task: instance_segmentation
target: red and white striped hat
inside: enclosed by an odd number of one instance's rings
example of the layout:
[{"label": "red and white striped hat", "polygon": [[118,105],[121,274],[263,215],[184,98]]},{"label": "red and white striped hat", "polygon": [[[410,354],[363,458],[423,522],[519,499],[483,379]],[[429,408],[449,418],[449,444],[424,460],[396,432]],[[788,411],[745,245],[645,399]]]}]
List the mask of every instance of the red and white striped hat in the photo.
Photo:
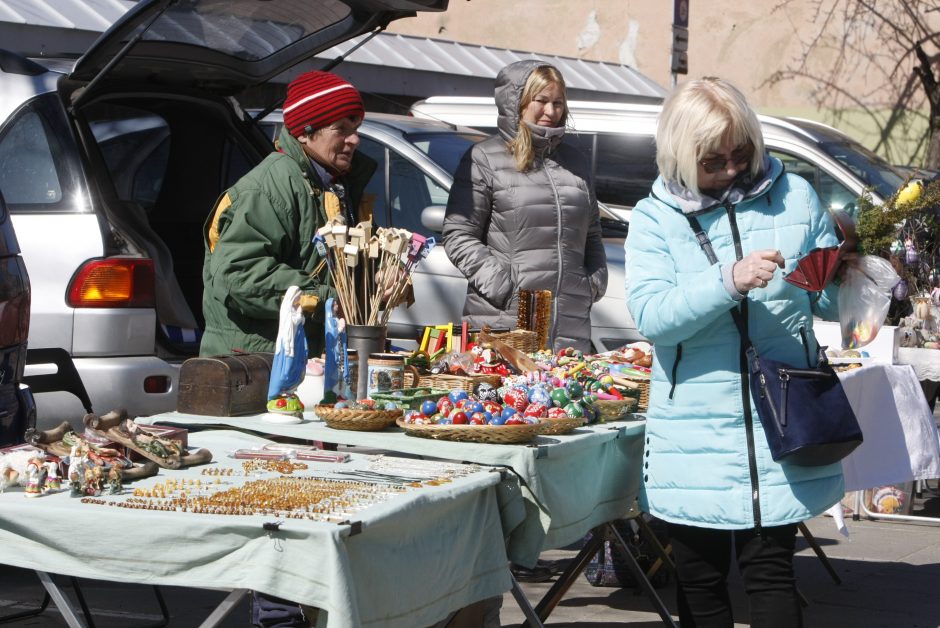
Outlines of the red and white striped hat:
[{"label": "red and white striped hat", "polygon": [[364,117],[364,105],[358,90],[346,80],[332,73],[323,71],[311,71],[300,75],[289,84],[283,110],[284,123],[291,135],[298,137],[341,119],[352,116]]}]

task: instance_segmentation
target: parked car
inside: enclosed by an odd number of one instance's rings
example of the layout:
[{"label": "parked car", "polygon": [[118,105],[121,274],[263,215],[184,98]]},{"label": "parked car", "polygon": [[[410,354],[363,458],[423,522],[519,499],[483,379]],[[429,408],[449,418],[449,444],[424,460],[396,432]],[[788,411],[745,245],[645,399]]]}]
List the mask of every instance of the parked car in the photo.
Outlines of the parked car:
[{"label": "parked car", "polygon": [[21,443],[25,432],[35,419],[31,396],[26,388],[21,386],[26,360],[31,294],[29,278],[4,198],[0,193],[0,447]]},{"label": "parked car", "polygon": [[[896,191],[904,179],[904,175],[884,160],[848,136],[829,126],[809,120],[760,116],[765,143],[771,154],[781,159],[788,171],[801,175],[812,184],[825,207],[855,212],[857,199],[866,189],[870,190],[876,202],[881,202]],[[565,136],[566,140],[580,147],[590,155],[594,168],[598,198],[629,220],[629,209],[648,194],[656,175],[654,138],[660,106],[570,101],[572,131]],[[476,97],[432,97],[414,104],[411,109],[413,115],[491,131],[496,127],[496,109],[492,98]]]},{"label": "parked car", "polygon": [[[448,195],[459,160],[471,145],[487,137],[484,133],[469,128],[408,116],[368,113],[359,131],[360,143],[359,150],[379,163],[376,173],[365,190],[375,198],[373,219],[376,225],[403,228],[440,239]],[[452,264],[441,246],[437,246],[416,268],[414,279],[415,305],[409,308],[400,307],[393,310],[387,335],[400,347],[413,349],[425,325],[460,321],[468,282]],[[592,307],[592,342],[597,351],[609,350],[642,338],[626,312],[623,288],[623,243],[629,225],[615,213],[602,205],[601,222],[609,268],[608,292]],[[278,111],[265,118],[262,124],[272,138],[276,137],[282,120]]]},{"label": "parked car", "polygon": [[[174,409],[179,363],[196,351],[201,317],[202,223],[220,194],[272,150],[271,140],[245,114],[237,99],[244,91],[279,76],[299,62],[348,39],[419,11],[444,11],[449,0],[335,0],[329,12],[310,0],[232,0],[220,11],[215,0],[141,0],[103,35],[66,73],[8,52],[0,52],[0,187],[6,198],[34,286],[29,339],[31,347],[62,347],[70,352],[97,411],[125,406],[132,415],[144,415]],[[67,392],[38,395],[39,427],[84,414],[81,405]],[[151,120],[150,128],[141,128],[140,120]]]}]

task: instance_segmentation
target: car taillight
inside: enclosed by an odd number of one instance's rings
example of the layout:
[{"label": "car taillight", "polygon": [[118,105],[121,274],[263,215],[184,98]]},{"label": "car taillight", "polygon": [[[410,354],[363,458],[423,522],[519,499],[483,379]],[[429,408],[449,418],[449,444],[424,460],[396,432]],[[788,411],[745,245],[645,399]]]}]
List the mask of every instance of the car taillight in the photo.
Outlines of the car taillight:
[{"label": "car taillight", "polygon": [[69,306],[77,308],[114,308],[127,307],[140,308],[155,307],[153,260],[138,258],[117,258],[92,259],[83,264],[72,278],[67,294],[67,302]]}]

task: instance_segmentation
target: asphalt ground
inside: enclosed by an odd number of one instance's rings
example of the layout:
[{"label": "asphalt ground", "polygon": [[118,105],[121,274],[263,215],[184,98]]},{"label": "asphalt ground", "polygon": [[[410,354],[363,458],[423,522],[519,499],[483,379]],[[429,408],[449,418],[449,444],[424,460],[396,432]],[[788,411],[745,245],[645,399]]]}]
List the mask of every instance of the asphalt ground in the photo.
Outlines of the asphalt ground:
[{"label": "asphalt ground", "polygon": [[[847,626],[869,628],[937,628],[940,624],[940,523],[848,519],[849,537],[841,536],[830,517],[817,517],[806,524],[825,552],[843,583],[836,584],[803,538],[799,537],[795,564],[799,588],[808,603],[804,610],[805,626],[817,628],[842,628]],[[553,627],[600,628],[625,625],[640,628],[663,625],[646,595],[633,589],[591,587],[581,575],[545,623]],[[152,587],[81,579],[81,587],[98,628],[142,628],[153,625],[161,616]],[[171,627],[197,628],[227,594],[217,591],[177,587],[160,587],[169,609]],[[34,572],[0,566],[0,616],[22,610],[42,600],[42,590]],[[54,628],[67,625],[53,605],[38,616],[7,624],[13,626]],[[914,501],[914,516],[940,517],[940,493],[928,489]],[[747,602],[736,576],[730,582],[737,626],[749,626]],[[219,625],[223,628],[243,628],[249,625],[248,601],[243,599]],[[509,593],[504,596],[501,618],[501,626],[519,626],[524,616]],[[551,581],[538,584],[522,583],[522,588],[533,605],[551,587]],[[671,583],[656,590],[668,609],[675,614],[675,588]],[[542,558],[561,559],[574,557],[576,548],[546,552]],[[69,577],[55,576],[66,595],[74,596]],[[135,567],[129,562],[127,568],[129,575]]]}]

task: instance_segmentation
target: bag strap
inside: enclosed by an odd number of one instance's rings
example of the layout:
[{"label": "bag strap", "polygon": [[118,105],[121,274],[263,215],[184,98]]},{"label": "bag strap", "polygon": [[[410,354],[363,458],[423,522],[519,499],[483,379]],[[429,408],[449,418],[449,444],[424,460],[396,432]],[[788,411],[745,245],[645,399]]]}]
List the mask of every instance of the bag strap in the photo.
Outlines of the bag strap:
[{"label": "bag strap", "polygon": [[[749,337],[748,328],[748,300],[746,296],[741,302],[740,308],[735,307],[730,310],[730,314],[739,330],[745,350],[753,353],[756,357],[756,351]],[[686,214],[686,217],[697,241],[705,254],[711,265],[717,264],[718,260],[713,248],[711,241],[696,216]],[[725,205],[726,210],[732,227],[732,235],[735,248],[736,258],[739,262],[743,257],[743,251],[739,232],[737,228],[733,206]]]}]

